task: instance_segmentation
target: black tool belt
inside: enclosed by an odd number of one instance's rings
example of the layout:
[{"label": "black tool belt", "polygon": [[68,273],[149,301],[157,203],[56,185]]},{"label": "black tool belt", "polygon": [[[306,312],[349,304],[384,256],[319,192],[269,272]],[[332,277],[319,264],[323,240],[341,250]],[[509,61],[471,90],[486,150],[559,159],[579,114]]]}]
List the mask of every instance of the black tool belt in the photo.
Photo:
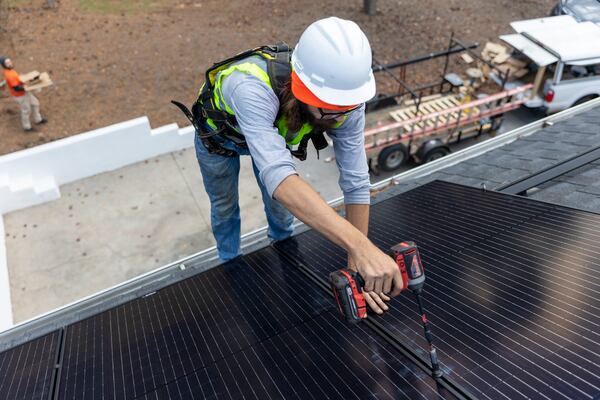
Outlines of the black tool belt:
[{"label": "black tool belt", "polygon": [[[227,117],[221,112],[213,112],[209,109],[203,107],[197,102],[193,105],[191,112],[186,106],[181,103],[176,101],[171,102],[182,111],[195,128],[196,134],[202,142],[210,154],[215,154],[228,157],[232,157],[238,155],[235,151],[226,148],[214,138],[217,136],[230,141],[237,147],[244,149],[248,148],[245,138],[233,126],[236,124],[234,115]],[[314,131],[303,137],[296,150],[292,150],[291,146],[287,146],[292,155],[302,161],[306,160],[307,156],[307,149],[309,140],[312,141],[319,157],[319,151],[325,149],[328,145],[324,135],[323,131]],[[219,128],[215,130],[208,128],[207,123],[207,119],[211,119]]]},{"label": "black tool belt", "polygon": [[[214,138],[217,136],[230,140],[237,146],[241,148],[247,148],[246,142],[243,136],[231,129],[236,135],[232,135],[230,131],[226,125],[222,124],[220,129],[214,130],[208,128],[207,123],[207,117],[205,110],[198,107],[198,103],[195,103],[191,112],[186,106],[179,102],[175,101],[170,101],[182,111],[194,127],[196,134],[210,154],[215,154],[227,157],[233,157],[238,154],[234,151],[224,147]],[[219,121],[222,119],[222,115],[218,115]]]}]

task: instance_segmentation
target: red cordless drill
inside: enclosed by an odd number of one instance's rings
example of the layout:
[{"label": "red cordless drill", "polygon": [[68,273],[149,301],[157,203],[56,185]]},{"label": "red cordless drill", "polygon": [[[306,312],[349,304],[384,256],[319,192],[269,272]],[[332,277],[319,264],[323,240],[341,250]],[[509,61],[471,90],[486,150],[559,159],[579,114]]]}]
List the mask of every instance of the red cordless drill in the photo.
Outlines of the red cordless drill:
[{"label": "red cordless drill", "polygon": [[[393,257],[401,272],[404,286],[403,290],[408,289],[415,294],[420,313],[426,339],[428,343],[433,377],[438,378],[442,376],[442,372],[439,367],[436,350],[432,342],[432,336],[428,321],[423,307],[421,294],[425,280],[425,276],[418,249],[414,242],[406,241],[392,247]],[[365,282],[358,272],[347,269],[341,269],[330,274],[331,287],[340,312],[348,322],[357,323],[366,317],[366,304],[362,290]]]}]

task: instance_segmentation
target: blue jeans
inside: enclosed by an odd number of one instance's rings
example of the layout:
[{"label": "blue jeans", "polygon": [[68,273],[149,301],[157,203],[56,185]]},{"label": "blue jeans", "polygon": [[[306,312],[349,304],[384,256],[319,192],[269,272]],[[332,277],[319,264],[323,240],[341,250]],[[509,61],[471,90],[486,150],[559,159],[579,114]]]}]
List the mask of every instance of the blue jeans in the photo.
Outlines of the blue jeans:
[{"label": "blue jeans", "polygon": [[[237,148],[234,144],[219,137],[214,137],[225,147],[235,151],[239,154],[234,157],[226,157],[209,153],[196,134],[195,143],[196,155],[198,160],[205,188],[211,203],[211,222],[213,234],[216,240],[219,257],[225,261],[235,258],[240,254],[240,214],[238,188],[240,161],[240,155],[250,155],[249,150]],[[258,171],[253,161],[253,171],[262,194],[264,209],[268,223],[268,237],[276,241],[288,238],[293,233],[293,215],[282,205],[270,197],[265,187],[260,180]]]}]

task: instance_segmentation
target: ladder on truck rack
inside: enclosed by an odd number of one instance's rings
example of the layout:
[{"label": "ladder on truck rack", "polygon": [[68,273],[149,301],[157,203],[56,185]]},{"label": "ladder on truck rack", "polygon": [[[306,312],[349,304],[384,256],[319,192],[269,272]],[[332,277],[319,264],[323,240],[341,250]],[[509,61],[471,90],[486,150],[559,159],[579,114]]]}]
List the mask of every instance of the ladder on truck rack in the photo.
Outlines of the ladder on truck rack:
[{"label": "ladder on truck rack", "polygon": [[[423,98],[417,109],[417,105],[394,110],[390,112],[390,116],[397,122],[404,122],[409,121],[420,115],[438,112],[451,108],[457,107],[462,104],[460,98],[454,94],[442,95],[438,94],[427,98]],[[425,120],[415,124],[417,128],[422,128],[426,126],[435,127],[435,121],[429,120]],[[449,116],[449,121],[451,122],[456,119],[458,113]],[[478,113],[479,109],[475,107],[472,112]],[[410,103],[415,103],[411,101]]]},{"label": "ladder on truck rack", "polygon": [[[433,98],[422,104],[418,114],[410,107],[397,110],[390,113],[396,122],[381,125],[365,130],[365,150],[370,150],[407,140],[444,132],[452,132],[459,128],[478,122],[483,119],[493,117],[515,109],[521,106],[527,99],[525,93],[533,87],[531,83],[512,89],[503,91],[490,96],[465,103],[459,104],[454,95]],[[431,103],[428,107],[422,108],[425,104]]]}]

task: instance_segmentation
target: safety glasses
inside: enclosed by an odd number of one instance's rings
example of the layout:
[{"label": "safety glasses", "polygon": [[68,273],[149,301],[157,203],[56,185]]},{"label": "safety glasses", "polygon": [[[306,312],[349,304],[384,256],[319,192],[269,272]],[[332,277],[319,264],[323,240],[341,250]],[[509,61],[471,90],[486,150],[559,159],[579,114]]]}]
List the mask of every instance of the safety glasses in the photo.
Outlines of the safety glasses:
[{"label": "safety glasses", "polygon": [[350,113],[354,111],[360,107],[360,105],[357,106],[348,110],[342,111],[333,111],[335,112],[325,111],[325,110],[321,108],[317,108],[318,111],[320,115],[319,119],[337,119]]}]

